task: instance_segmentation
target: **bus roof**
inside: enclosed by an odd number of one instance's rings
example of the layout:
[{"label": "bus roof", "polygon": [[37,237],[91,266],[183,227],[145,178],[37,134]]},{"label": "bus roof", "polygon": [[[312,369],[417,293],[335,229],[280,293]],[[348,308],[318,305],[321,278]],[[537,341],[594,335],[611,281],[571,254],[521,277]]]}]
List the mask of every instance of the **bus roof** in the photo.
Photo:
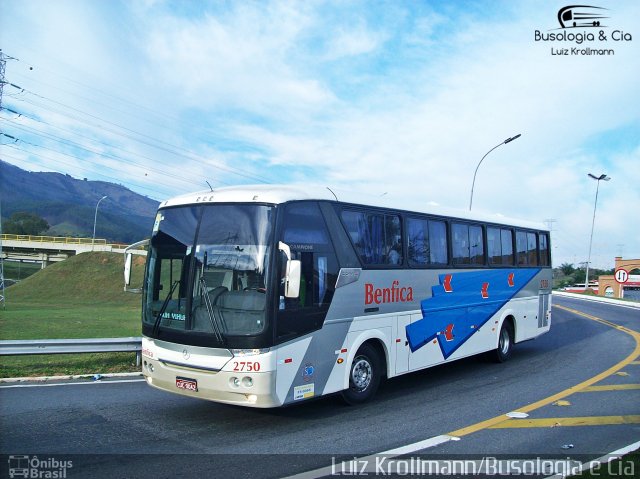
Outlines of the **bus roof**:
[{"label": "bus roof", "polygon": [[282,204],[290,201],[309,200],[320,200],[355,205],[386,208],[396,210],[446,217],[472,220],[520,227],[539,230],[549,231],[548,227],[542,223],[510,218],[497,214],[478,213],[462,210],[456,210],[435,205],[418,205],[414,203],[407,203],[391,196],[381,196],[358,194],[345,190],[337,190],[326,187],[309,185],[270,185],[262,184],[224,187],[181,195],[161,202],[160,208],[208,203],[245,203]]}]

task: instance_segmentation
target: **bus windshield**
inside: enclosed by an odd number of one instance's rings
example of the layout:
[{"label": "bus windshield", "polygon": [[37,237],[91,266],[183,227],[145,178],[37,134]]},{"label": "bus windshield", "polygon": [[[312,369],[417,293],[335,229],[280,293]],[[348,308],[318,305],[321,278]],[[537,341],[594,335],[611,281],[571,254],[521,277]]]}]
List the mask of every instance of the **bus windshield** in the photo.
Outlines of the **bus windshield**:
[{"label": "bus windshield", "polygon": [[221,204],[172,208],[159,211],[154,226],[150,247],[143,308],[144,333],[152,337],[164,337],[172,332],[207,337],[207,344],[219,343],[229,347],[229,336],[253,336],[262,333],[266,327],[266,281],[271,253],[273,208],[269,206],[240,204],[230,205]]}]

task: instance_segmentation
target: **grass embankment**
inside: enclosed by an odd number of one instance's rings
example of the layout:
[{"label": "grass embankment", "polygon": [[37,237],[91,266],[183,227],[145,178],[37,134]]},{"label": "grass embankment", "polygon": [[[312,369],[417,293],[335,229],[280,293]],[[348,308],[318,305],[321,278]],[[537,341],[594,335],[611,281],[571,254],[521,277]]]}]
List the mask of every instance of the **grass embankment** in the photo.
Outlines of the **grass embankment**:
[{"label": "grass embankment", "polygon": [[[140,335],[140,295],[123,292],[123,258],[122,254],[93,252],[81,254],[45,268],[5,290],[5,309],[0,310],[0,339],[38,339],[123,337]],[[19,356],[0,356],[0,377],[11,377],[119,372],[135,370],[135,353],[103,353],[95,354]],[[134,257],[133,279],[132,284],[141,285],[144,263],[144,257]]]}]

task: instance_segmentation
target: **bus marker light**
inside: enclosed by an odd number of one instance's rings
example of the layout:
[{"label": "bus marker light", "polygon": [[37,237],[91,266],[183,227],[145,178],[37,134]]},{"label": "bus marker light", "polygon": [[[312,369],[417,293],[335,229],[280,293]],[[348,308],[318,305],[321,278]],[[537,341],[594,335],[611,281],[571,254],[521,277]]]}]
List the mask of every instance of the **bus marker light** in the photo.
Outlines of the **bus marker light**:
[{"label": "bus marker light", "polygon": [[338,358],[337,360],[337,364],[342,364],[344,361],[344,359],[342,358]]},{"label": "bus marker light", "polygon": [[341,353],[346,353],[347,352],[347,348],[343,348],[341,351]]},{"label": "bus marker light", "polygon": [[401,338],[397,338],[396,341],[396,343],[400,343],[401,342]]},{"label": "bus marker light", "polygon": [[292,358],[286,358],[284,361],[285,364],[288,364],[293,362]]}]

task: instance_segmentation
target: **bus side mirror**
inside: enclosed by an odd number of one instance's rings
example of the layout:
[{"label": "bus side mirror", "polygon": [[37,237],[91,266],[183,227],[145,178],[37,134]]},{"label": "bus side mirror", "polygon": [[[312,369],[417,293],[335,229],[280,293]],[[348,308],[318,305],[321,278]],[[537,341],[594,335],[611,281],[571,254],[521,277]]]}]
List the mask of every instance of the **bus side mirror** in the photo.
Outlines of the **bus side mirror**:
[{"label": "bus side mirror", "polygon": [[286,266],[284,280],[284,296],[288,298],[298,298],[299,296],[301,273],[301,264],[300,260],[292,260],[291,257],[290,247],[286,244],[282,242],[279,242],[279,250],[283,252],[286,257]]},{"label": "bus side mirror", "polygon": [[124,291],[127,292],[139,293],[142,292],[142,288],[129,288],[131,280],[132,268],[132,262],[133,254],[142,254],[146,255],[146,251],[140,250],[149,244],[149,239],[143,240],[128,246],[124,251],[125,258],[124,273],[124,283],[125,281]]},{"label": "bus side mirror", "polygon": [[285,283],[285,297],[290,298],[298,298],[299,296],[301,273],[301,260],[289,260],[287,263],[287,268],[288,272],[287,277]]},{"label": "bus side mirror", "polygon": [[125,289],[126,291],[126,287],[130,285],[131,277],[132,255],[131,253],[127,253],[125,257],[124,276],[125,285]]}]

